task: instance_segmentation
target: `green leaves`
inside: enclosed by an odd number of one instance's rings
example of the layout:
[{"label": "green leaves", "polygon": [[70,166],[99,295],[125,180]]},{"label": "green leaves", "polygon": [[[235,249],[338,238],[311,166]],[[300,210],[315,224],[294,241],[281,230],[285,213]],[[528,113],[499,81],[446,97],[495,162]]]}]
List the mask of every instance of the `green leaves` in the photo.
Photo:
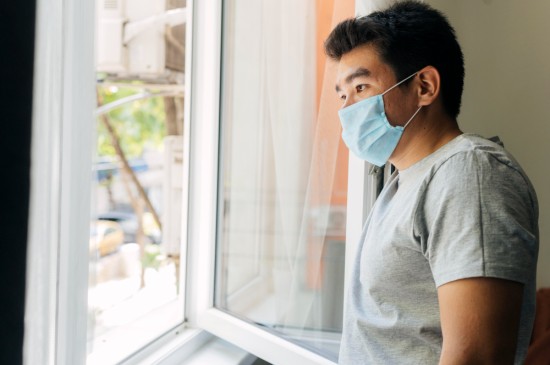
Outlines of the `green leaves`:
[{"label": "green leaves", "polygon": [[[128,158],[133,158],[140,157],[146,148],[157,149],[161,148],[163,139],[166,134],[164,104],[163,97],[154,97],[130,102],[122,105],[108,112],[109,117],[120,141],[121,146]],[[141,93],[143,91],[137,88],[109,86],[100,87],[100,91],[103,96],[104,105],[129,96]],[[99,157],[115,157],[115,152],[111,139],[104,126],[98,119],[97,142],[97,151]]]}]

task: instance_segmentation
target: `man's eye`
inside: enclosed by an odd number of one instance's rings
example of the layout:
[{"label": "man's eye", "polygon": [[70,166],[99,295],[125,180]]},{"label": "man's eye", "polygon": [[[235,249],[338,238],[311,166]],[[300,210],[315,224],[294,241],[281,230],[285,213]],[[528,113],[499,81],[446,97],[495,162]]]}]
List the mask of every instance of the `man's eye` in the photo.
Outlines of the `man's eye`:
[{"label": "man's eye", "polygon": [[357,92],[361,92],[367,89],[365,88],[367,87],[366,84],[362,84],[357,86],[356,85],[356,90]]},{"label": "man's eye", "polygon": [[345,101],[346,99],[346,95],[340,95],[339,97],[340,99]]}]

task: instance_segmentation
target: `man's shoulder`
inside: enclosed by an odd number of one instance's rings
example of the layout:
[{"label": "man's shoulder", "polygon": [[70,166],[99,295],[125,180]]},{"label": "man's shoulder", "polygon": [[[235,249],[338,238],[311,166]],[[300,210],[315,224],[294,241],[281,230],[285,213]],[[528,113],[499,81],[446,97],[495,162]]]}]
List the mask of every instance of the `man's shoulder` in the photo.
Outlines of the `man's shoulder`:
[{"label": "man's shoulder", "polygon": [[497,199],[503,202],[516,200],[528,203],[534,211],[538,211],[538,204],[535,190],[527,175],[516,160],[502,145],[476,135],[463,135],[461,139],[450,148],[435,161],[425,179],[423,193],[431,195],[432,199],[438,200],[445,196],[450,197],[480,196],[484,199]]},{"label": "man's shoulder", "polygon": [[501,172],[507,174],[514,170],[518,172],[522,175],[525,175],[519,164],[510,153],[505,150],[501,144],[474,134],[462,134],[449,142],[410,168],[399,172],[403,181],[407,180],[422,181],[426,184],[432,183],[434,179],[448,182],[456,176],[472,176],[471,173],[479,171],[488,171],[496,169],[493,173]]},{"label": "man's shoulder", "polygon": [[473,159],[478,156],[483,156],[496,158],[496,159],[508,162],[508,160],[516,162],[513,158],[504,148],[498,137],[496,137],[489,139],[473,134],[462,134],[448,144],[448,148],[441,148],[440,158],[435,163],[443,164],[449,160],[455,161],[456,160],[464,160]]},{"label": "man's shoulder", "polygon": [[463,134],[450,143],[446,148],[442,148],[434,159],[431,168],[431,176],[444,175],[439,177],[447,180],[454,175],[464,175],[473,177],[482,174],[492,174],[496,176],[502,174],[506,175],[511,174],[519,174],[522,178],[527,179],[527,176],[517,161],[503,146],[497,138],[496,141],[484,138],[480,136],[472,134]]}]

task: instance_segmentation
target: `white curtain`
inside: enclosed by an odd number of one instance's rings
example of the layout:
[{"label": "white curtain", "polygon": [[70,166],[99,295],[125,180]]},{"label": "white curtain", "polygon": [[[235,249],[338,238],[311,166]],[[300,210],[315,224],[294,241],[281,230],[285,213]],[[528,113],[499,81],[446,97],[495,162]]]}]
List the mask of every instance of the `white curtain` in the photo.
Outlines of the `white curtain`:
[{"label": "white curtain", "polygon": [[338,338],[331,331],[337,332],[341,326],[344,259],[345,203],[334,201],[334,184],[339,153],[346,153],[343,159],[347,164],[347,151],[342,152],[340,144],[340,127],[336,112],[338,100],[334,90],[334,70],[335,64],[327,64],[318,75],[318,6],[323,5],[323,1],[301,0],[242,0],[227,3],[225,8],[222,114],[222,148],[223,204],[218,273],[218,306],[274,329],[292,338],[306,341],[322,350],[331,345],[330,353],[337,354]]}]

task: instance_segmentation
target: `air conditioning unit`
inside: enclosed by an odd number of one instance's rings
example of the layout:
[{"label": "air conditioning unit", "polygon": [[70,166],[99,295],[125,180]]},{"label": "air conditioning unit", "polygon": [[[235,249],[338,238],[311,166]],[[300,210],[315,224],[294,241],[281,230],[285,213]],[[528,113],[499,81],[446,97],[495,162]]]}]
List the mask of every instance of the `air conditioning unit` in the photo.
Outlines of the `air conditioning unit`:
[{"label": "air conditioning unit", "polygon": [[184,46],[186,14],[185,0],[97,0],[96,51],[97,59],[96,70],[118,77],[127,78],[159,78],[171,71],[184,72]]}]

